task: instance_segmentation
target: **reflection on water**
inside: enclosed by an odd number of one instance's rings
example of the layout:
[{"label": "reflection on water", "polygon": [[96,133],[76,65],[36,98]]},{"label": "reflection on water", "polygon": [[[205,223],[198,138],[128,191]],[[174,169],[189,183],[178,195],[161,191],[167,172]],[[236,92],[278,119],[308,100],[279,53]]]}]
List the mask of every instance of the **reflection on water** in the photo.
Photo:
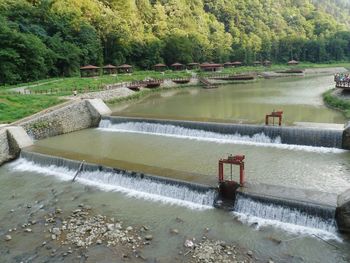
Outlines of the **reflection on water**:
[{"label": "reflection on water", "polygon": [[115,115],[154,117],[177,119],[206,120],[216,120],[249,123],[263,123],[265,114],[270,112],[274,109],[283,109],[284,113],[284,123],[290,125],[296,122],[344,123],[345,119],[341,113],[330,109],[324,106],[322,99],[322,93],[334,85],[332,76],[322,76],[318,75],[299,78],[289,78],[261,80],[252,83],[240,84],[233,84],[221,86],[217,89],[207,90],[196,88],[153,94],[137,103],[119,105],[110,105]]}]

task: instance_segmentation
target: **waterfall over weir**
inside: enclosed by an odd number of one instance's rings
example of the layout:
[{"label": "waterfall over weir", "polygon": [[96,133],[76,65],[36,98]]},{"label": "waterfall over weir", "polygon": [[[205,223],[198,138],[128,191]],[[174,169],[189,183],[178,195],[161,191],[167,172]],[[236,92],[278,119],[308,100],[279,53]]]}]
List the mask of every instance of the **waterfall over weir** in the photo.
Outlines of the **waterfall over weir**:
[{"label": "waterfall over weir", "polygon": [[183,121],[145,119],[137,118],[111,117],[104,117],[99,124],[99,128],[108,131],[141,133],[200,140],[211,141],[221,143],[230,143],[274,147],[295,150],[302,150],[316,152],[342,152],[342,130],[323,130],[307,128],[291,127],[260,126],[256,125],[229,124],[211,123]]},{"label": "waterfall over weir", "polygon": [[[216,191],[210,187],[206,186],[162,177],[158,177],[112,168],[91,164],[84,164],[82,171],[78,176],[76,180],[81,183],[99,187],[106,190],[121,192],[129,196],[159,201],[167,203],[176,204],[196,209],[207,209],[212,207],[216,193]],[[20,159],[11,164],[12,169],[22,171],[31,171],[50,176],[51,175],[55,176],[63,180],[72,180],[80,165],[80,162],[63,158],[22,151]]]},{"label": "waterfall over weir", "polygon": [[[113,191],[120,192],[128,196],[156,201],[188,207],[192,209],[211,209],[217,197],[217,190],[212,187],[168,178],[149,175],[102,166],[94,164],[85,163],[82,170],[77,177],[76,181],[80,183],[97,187],[107,191]],[[306,234],[321,234],[323,237],[332,239],[337,238],[336,231],[336,225],[334,217],[335,211],[335,207],[317,205],[297,202],[290,200],[265,198],[264,196],[253,196],[239,192],[234,203],[233,210],[235,214],[243,221],[252,222],[248,219],[254,217],[254,222],[260,222],[268,220],[272,220],[271,226],[279,226],[283,229],[288,230],[292,228],[292,233],[297,228],[301,226]],[[80,162],[63,158],[26,151],[22,151],[20,158],[10,164],[10,168],[17,171],[30,171],[42,174],[46,176],[54,176],[64,181],[68,181],[72,180],[80,165]]]},{"label": "waterfall over weir", "polygon": [[[258,221],[255,223],[270,221],[278,222],[285,224],[297,226],[311,229],[315,229],[334,234],[337,232],[335,217],[335,208],[317,206],[310,204],[299,204],[295,203],[293,204],[280,202],[280,204],[268,201],[259,200],[248,196],[238,194],[234,206],[234,212],[247,222]],[[257,218],[261,219],[263,220],[257,220]],[[252,218],[253,216],[253,220],[249,220]]]}]

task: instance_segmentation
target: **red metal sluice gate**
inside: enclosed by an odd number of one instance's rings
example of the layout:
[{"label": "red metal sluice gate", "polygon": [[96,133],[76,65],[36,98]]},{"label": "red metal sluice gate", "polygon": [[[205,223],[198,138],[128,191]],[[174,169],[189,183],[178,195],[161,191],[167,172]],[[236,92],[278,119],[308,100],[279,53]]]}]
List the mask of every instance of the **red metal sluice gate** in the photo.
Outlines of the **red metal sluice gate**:
[{"label": "red metal sluice gate", "polygon": [[[229,155],[227,159],[220,159],[218,165],[218,169],[219,191],[219,196],[225,199],[234,199],[236,191],[236,189],[244,185],[245,178],[244,177],[244,162],[245,156],[243,155]],[[239,183],[233,180],[232,177],[233,176],[232,171],[232,166],[234,165],[239,166]],[[225,180],[224,175],[224,164],[229,164],[230,166],[230,180]]]},{"label": "red metal sluice gate", "polygon": [[265,119],[265,125],[269,125],[269,120],[271,117],[273,122],[272,124],[273,126],[275,122],[275,118],[278,118],[278,125],[281,126],[282,124],[282,119],[283,111],[279,110],[278,111],[272,110],[274,111],[270,113],[272,114],[266,114]]}]

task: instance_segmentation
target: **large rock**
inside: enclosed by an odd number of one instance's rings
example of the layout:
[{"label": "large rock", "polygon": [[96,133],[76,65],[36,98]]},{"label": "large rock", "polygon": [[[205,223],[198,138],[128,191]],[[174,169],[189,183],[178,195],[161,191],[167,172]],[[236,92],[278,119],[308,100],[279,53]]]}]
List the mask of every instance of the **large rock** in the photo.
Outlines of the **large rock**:
[{"label": "large rock", "polygon": [[344,149],[350,150],[350,122],[348,122],[345,126],[345,128],[343,132],[342,147]]},{"label": "large rock", "polygon": [[336,212],[336,219],[339,231],[343,232],[350,233],[350,189],[338,196],[338,200]]}]

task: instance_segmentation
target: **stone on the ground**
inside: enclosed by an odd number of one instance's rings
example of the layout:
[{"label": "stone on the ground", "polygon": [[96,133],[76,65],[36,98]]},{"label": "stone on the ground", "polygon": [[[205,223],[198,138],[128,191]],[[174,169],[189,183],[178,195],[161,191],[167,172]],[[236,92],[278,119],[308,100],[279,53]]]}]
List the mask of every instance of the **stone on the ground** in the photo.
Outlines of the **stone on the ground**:
[{"label": "stone on the ground", "polygon": [[146,238],[144,239],[149,241],[153,239],[153,236],[151,235],[147,235],[144,237]]},{"label": "stone on the ground", "polygon": [[177,229],[171,229],[170,232],[172,234],[179,234],[179,230]]},{"label": "stone on the ground", "polygon": [[185,247],[189,248],[193,248],[194,246],[194,242],[191,240],[186,240],[184,244]]},{"label": "stone on the ground", "polygon": [[12,236],[10,235],[6,235],[5,237],[5,241],[9,241],[12,240]]}]

